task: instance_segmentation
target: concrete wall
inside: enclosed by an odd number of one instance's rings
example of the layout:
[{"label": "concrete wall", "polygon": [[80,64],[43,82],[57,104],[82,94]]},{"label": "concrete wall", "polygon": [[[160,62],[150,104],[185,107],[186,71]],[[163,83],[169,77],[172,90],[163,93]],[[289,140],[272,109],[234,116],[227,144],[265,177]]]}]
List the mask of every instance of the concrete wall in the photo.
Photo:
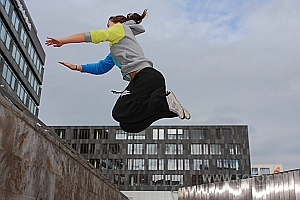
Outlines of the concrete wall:
[{"label": "concrete wall", "polygon": [[44,200],[126,200],[128,199],[116,186],[112,184],[82,157],[52,132],[41,122],[26,112],[26,111],[21,105],[19,109],[5,99],[0,92],[0,200],[29,200],[33,199]]}]

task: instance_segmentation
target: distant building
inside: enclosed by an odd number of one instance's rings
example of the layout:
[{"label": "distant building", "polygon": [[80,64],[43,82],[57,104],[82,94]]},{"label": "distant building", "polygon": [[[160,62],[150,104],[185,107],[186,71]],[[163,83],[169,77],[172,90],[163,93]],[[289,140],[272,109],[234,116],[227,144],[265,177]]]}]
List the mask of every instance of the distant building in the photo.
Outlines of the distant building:
[{"label": "distant building", "polygon": [[98,169],[112,182],[118,185],[121,191],[177,191],[179,187],[186,186],[198,185],[203,183],[221,181],[230,179],[247,178],[251,175],[249,146],[248,133],[248,127],[241,125],[227,126],[151,126],[144,131],[139,133],[126,133],[117,126],[51,126],[52,129],[73,148],[85,157],[94,167]]},{"label": "distant building", "polygon": [[252,164],[251,167],[251,174],[252,176],[256,176],[270,174],[278,173],[283,171],[283,165],[281,164]]},{"label": "distant building", "polygon": [[37,32],[29,13],[23,0],[1,0],[0,3],[0,74],[1,72],[0,81],[0,86],[10,95],[6,95],[14,104],[15,100],[25,106],[33,115],[38,116],[41,93],[41,87],[44,73],[45,53],[37,36]]}]

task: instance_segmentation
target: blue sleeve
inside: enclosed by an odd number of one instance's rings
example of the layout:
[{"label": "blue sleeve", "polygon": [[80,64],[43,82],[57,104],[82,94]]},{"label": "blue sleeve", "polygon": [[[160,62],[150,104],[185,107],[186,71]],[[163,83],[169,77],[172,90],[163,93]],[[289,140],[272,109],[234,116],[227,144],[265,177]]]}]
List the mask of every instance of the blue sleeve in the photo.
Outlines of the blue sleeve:
[{"label": "blue sleeve", "polygon": [[82,73],[88,73],[98,75],[106,73],[112,69],[115,64],[112,58],[112,57],[111,53],[107,55],[107,56],[104,60],[100,60],[98,63],[94,63],[84,64],[82,66]]}]

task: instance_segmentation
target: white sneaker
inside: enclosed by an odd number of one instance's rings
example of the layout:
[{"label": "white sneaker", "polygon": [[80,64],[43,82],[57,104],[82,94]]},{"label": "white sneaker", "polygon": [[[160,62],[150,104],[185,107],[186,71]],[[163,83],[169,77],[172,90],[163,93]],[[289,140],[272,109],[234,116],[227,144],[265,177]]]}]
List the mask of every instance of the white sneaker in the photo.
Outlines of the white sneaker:
[{"label": "white sneaker", "polygon": [[184,112],[185,118],[189,120],[191,117],[191,115],[190,114],[186,108],[182,107]]},{"label": "white sneaker", "polygon": [[166,96],[170,111],[174,112],[175,113],[179,116],[180,119],[184,119],[185,117],[184,110],[180,103],[176,98],[173,92],[169,90],[168,92],[167,90],[167,96]]}]

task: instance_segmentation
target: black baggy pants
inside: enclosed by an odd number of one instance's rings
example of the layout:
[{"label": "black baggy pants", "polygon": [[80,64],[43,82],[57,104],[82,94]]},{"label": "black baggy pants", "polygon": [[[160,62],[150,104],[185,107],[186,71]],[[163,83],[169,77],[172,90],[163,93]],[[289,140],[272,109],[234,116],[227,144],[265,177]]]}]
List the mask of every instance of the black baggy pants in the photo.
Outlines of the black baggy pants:
[{"label": "black baggy pants", "polygon": [[168,118],[177,117],[177,114],[170,111],[166,98],[165,92],[166,88],[165,84],[165,80],[163,76],[160,72],[155,69],[151,67],[148,67],[143,69],[135,75],[134,79],[130,81],[128,85],[124,91],[118,99],[112,111],[112,115],[115,120],[119,122],[120,126],[124,131],[134,133],[140,132],[144,130],[148,127],[154,122],[160,119],[164,118]]}]

